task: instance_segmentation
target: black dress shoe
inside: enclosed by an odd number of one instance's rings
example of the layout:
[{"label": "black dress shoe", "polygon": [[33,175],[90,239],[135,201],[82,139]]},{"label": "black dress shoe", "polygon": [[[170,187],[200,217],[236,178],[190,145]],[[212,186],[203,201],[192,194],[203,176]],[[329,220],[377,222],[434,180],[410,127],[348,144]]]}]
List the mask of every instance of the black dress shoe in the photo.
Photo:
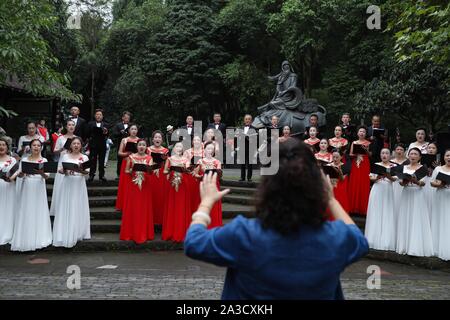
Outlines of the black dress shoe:
[{"label": "black dress shoe", "polygon": [[90,176],[92,177],[89,177],[88,181],[89,183],[93,182],[94,178],[95,177]]},{"label": "black dress shoe", "polygon": [[239,182],[245,182],[245,179],[240,179]]},{"label": "black dress shoe", "polygon": [[102,177],[98,179],[103,182],[107,182],[107,179],[105,177]]},{"label": "black dress shoe", "polygon": [[250,178],[246,180],[249,182],[252,182],[252,179]]}]

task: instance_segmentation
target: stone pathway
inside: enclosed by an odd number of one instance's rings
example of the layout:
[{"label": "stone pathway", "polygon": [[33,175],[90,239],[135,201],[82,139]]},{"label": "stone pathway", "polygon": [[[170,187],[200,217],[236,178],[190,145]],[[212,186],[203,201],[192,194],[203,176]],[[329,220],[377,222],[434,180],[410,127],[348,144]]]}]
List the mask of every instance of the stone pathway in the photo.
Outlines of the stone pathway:
[{"label": "stone pathway", "polygon": [[[122,253],[115,252],[89,253],[60,253],[10,254],[0,255],[0,299],[220,299],[224,279],[225,269],[189,259],[180,251],[162,252]],[[364,259],[349,267],[342,275],[342,284],[346,299],[450,299],[450,273],[429,270],[398,264]],[[378,265],[381,269],[381,289],[367,289],[367,268],[371,265]],[[80,289],[69,290],[67,286],[68,278],[74,275],[66,270],[71,265],[79,266],[81,272]],[[70,285],[77,281],[69,281]]]}]

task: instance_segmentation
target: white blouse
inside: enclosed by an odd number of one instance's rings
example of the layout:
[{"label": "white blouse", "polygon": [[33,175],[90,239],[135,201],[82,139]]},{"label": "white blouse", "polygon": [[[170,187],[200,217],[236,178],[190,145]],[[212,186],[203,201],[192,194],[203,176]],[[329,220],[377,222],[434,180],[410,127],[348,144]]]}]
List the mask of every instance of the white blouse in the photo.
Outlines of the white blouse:
[{"label": "white blouse", "polygon": [[[62,163],[64,162],[69,163],[73,163],[79,165],[89,160],[88,156],[82,154],[79,158],[75,159],[74,159],[70,153],[65,153],[61,158],[58,167],[58,171],[63,169],[63,167]],[[83,174],[79,172],[74,172],[73,175],[78,176],[83,176]],[[89,172],[89,168],[88,168],[84,170]]]},{"label": "white blouse", "polygon": [[407,155],[410,149],[411,150],[413,148],[418,148],[421,152],[423,154],[427,154],[427,148],[429,144],[430,143],[426,142],[422,145],[418,145],[417,141],[410,144],[406,153]]}]

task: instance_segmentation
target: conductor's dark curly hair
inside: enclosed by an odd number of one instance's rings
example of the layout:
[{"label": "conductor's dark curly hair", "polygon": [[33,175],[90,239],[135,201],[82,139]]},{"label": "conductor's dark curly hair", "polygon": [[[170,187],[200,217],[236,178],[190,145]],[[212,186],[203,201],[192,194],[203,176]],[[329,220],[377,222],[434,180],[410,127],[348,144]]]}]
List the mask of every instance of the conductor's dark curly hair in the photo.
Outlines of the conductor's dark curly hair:
[{"label": "conductor's dark curly hair", "polygon": [[261,220],[263,227],[268,229],[272,229],[284,235],[288,235],[297,232],[302,225],[306,225],[318,227],[326,221],[325,211],[327,206],[327,199],[325,191],[325,184],[323,180],[321,170],[318,165],[316,160],[308,145],[296,139],[291,139],[280,145],[280,150],[279,155],[280,159],[278,172],[274,175],[264,177],[257,191],[256,208],[257,217]]}]

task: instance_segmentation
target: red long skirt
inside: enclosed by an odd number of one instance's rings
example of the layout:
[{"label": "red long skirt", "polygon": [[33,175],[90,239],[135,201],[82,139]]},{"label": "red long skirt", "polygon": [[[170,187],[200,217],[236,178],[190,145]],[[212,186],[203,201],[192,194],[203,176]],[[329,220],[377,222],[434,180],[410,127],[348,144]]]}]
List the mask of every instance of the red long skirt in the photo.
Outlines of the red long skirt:
[{"label": "red long skirt", "polygon": [[[188,228],[189,228],[193,211],[198,208],[192,209],[190,204],[192,203],[188,187],[188,178],[189,174],[182,173],[182,181],[177,191],[172,185],[170,185],[167,193],[167,206],[163,217],[162,238],[164,240],[171,240],[177,242],[183,242]],[[169,176],[172,178],[174,173],[172,171]]]},{"label": "red long skirt", "polygon": [[159,177],[155,174],[151,174],[150,179],[150,184],[151,194],[153,201],[154,224],[158,224],[159,225],[163,224],[163,217],[166,210],[167,200],[168,191],[170,186],[166,176],[163,172],[165,168],[159,168]]},{"label": "red long skirt", "polygon": [[350,208],[349,204],[348,193],[348,176],[346,176],[343,181],[339,180],[336,186],[333,190],[336,200],[340,203],[344,210],[348,213]]},{"label": "red long skirt", "polygon": [[[191,205],[190,205],[194,212],[198,207],[199,206],[201,201],[200,194],[200,180],[196,178],[189,174],[187,175],[186,176],[186,180],[189,196],[191,200]],[[190,223],[190,219],[188,222]]]},{"label": "red long skirt", "polygon": [[358,167],[356,163],[356,158],[352,160],[352,164],[348,186],[349,212],[354,213],[365,216],[367,213],[368,202],[370,190],[370,180],[369,176],[370,172],[370,163],[368,155],[364,155],[363,159]]},{"label": "red long skirt", "polygon": [[[211,224],[208,227],[208,229],[210,229],[221,226],[223,225],[222,220],[222,203],[220,199],[219,201],[215,203],[210,213],[211,220]],[[218,179],[217,181],[217,187],[219,191],[220,189],[220,184]]]},{"label": "red long skirt", "polygon": [[121,211],[123,210],[125,198],[127,193],[127,189],[131,183],[131,175],[125,173],[126,164],[128,158],[124,158],[122,162],[120,173],[118,188],[116,202],[115,206],[116,210]]},{"label": "red long skirt", "polygon": [[148,240],[154,240],[154,231],[152,197],[148,197],[150,190],[150,182],[149,175],[146,176],[141,189],[135,184],[131,182],[127,188],[123,206],[121,230],[120,235],[120,240],[132,240],[138,243],[142,243]]}]

